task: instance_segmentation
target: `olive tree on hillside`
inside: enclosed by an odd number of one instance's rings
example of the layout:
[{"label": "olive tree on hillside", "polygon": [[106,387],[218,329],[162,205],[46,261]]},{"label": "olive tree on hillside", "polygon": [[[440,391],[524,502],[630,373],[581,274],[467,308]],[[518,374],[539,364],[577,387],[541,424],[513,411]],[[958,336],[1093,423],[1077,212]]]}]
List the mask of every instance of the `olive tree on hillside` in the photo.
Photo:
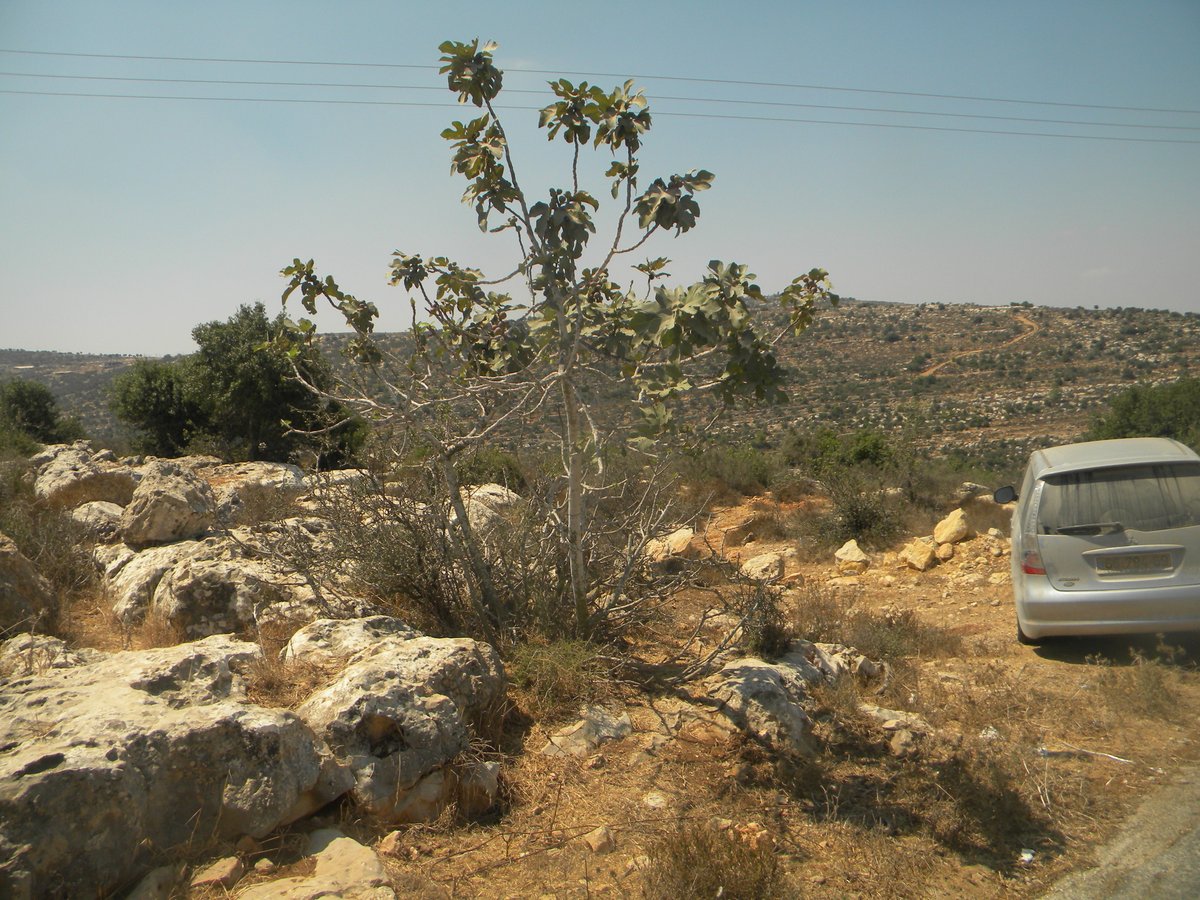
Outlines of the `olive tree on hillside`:
[{"label": "olive tree on hillside", "polygon": [[0,382],[0,431],[9,434],[14,445],[22,444],[22,439],[43,443],[52,443],[73,440],[83,436],[82,428],[76,420],[64,418],[61,413],[54,393],[46,386],[38,382],[18,378]]},{"label": "olive tree on hillside", "polygon": [[339,447],[344,454],[360,439],[346,412],[313,393],[309,386],[325,389],[333,382],[328,365],[314,345],[291,357],[271,344],[283,328],[283,314],[270,321],[263,304],[243,305],[228,320],[203,323],[192,329],[198,352],[175,361],[140,361],[114,381],[109,404],[119,419],[136,429],[135,444],[142,452],[171,457],[203,448],[229,459],[287,461],[297,450]]},{"label": "olive tree on hillside", "polygon": [[[630,535],[622,559],[602,558],[593,500],[608,487],[604,450],[618,441],[651,452],[655,436],[672,424],[671,402],[685,393],[713,392],[728,402],[783,399],[783,372],[771,348],[784,333],[804,330],[818,301],[831,299],[825,272],[817,268],[797,277],[776,299],[787,312],[785,329],[765,334],[754,305],[768,302],[746,265],[713,261],[700,281],[687,286],[667,286],[666,257],[625,262],[657,236],[682,235],[697,225],[700,195],[714,180],[704,169],[654,178],[643,175],[638,155],[652,122],[647,100],[629,81],[610,90],[563,79],[549,83],[556,99],[541,112],[539,123],[549,140],[564,141],[569,155],[563,181],[537,199],[526,187],[495,104],[504,77],[493,61],[494,44],[443,42],[441,71],[461,103],[479,108],[480,116],[442,131],[452,150],[451,169],[467,181],[463,201],[474,208],[479,229],[510,238],[514,254],[511,270],[496,279],[444,256],[394,253],[391,282],[407,291],[412,319],[409,350],[394,353],[374,337],[377,307],[342,290],[332,277],[319,275],[313,262],[297,259],[282,272],[290,280],[282,299],[298,293],[309,316],[324,302],[339,311],[356,335],[348,350],[359,363],[358,376],[327,392],[376,422],[399,424],[424,448],[445,480],[473,590],[492,630],[505,627],[506,610],[491,585],[490,572],[460,500],[454,458],[519,421],[536,420],[555,432],[559,445],[558,484],[542,498],[565,568],[563,597],[577,636],[585,636],[629,602],[630,574],[648,534]],[[603,178],[615,205],[611,234],[597,236],[598,200],[588,186]],[[616,379],[632,387],[636,397],[617,411],[598,402]],[[294,354],[315,336],[313,322],[300,318],[289,336]],[[587,171],[587,149],[607,158],[600,169]],[[618,282],[633,275],[645,286],[637,291]]]}]

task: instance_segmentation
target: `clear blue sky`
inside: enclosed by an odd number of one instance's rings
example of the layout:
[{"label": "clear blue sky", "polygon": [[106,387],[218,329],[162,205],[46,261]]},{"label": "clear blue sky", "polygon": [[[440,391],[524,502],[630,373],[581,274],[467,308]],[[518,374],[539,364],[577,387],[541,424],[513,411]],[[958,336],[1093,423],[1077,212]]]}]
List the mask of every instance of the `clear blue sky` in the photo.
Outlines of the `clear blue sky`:
[{"label": "clear blue sky", "polygon": [[[710,257],[748,263],[768,291],[815,265],[829,269],[838,292],[870,300],[1134,306],[1200,311],[1200,3],[1195,0],[948,0],[944,2],[567,2],[215,2],[0,0],[0,49],[65,53],[405,64],[429,68],[369,68],[148,60],[0,53],[0,91],[441,102],[452,97],[434,90],[176,83],[30,77],[36,75],[438,86],[436,44],[445,39],[494,38],[510,89],[543,89],[548,77],[515,68],[637,76],[656,116],[642,167],[647,176],[704,167],[718,175],[714,189],[702,196],[701,227],[680,240],[656,240],[646,254],[671,256],[676,280],[693,280]],[[512,258],[506,237],[481,237],[449,169],[441,127],[474,111],[442,107],[120,99],[0,93],[0,347],[153,354],[190,352],[193,325],[230,316],[240,303],[263,300],[274,313],[283,284],[277,271],[295,256],[312,257],[351,291],[385,309],[383,327],[403,326],[404,296],[385,282],[391,250],[444,254],[498,275]],[[527,188],[567,183],[567,157],[535,130],[537,113],[518,109],[504,113]],[[854,91],[663,80],[663,76],[859,89]],[[987,131],[1137,138],[1138,142],[1042,137]],[[513,93],[501,101],[517,107],[541,106],[545,97]],[[1039,104],[913,96],[883,91],[1034,101]],[[969,118],[868,111],[864,108],[1003,117]],[[1039,123],[1014,119],[1049,119],[1159,127]],[[817,120],[828,124],[719,118],[715,115]],[[864,109],[718,103],[717,99]]]}]

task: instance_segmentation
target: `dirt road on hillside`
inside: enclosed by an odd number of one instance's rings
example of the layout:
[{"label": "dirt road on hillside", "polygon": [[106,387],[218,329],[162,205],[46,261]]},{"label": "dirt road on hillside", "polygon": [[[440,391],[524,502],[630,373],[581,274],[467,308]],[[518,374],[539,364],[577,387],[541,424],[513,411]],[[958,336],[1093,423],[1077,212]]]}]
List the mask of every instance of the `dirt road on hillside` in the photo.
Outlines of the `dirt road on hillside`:
[{"label": "dirt road on hillside", "polygon": [[963,358],[974,355],[978,355],[993,349],[1002,350],[1028,339],[1041,330],[1041,326],[1036,322],[1025,315],[1020,313],[1015,313],[1014,318],[1030,329],[1013,338],[996,348],[983,348],[956,353],[949,358],[933,365],[920,373],[922,377],[936,374],[945,367]]}]

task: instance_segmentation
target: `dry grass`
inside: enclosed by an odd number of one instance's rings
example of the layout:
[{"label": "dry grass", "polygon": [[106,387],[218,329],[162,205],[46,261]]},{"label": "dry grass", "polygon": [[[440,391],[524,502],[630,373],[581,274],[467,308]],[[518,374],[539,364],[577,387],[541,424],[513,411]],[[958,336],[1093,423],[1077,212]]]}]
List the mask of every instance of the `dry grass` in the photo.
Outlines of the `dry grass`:
[{"label": "dry grass", "polygon": [[649,861],[644,878],[645,896],[651,900],[672,900],[683,897],[755,900],[793,895],[786,883],[772,841],[753,835],[745,839],[732,829],[721,831],[707,823],[687,822],[653,842],[648,853]]},{"label": "dry grass", "polygon": [[796,635],[815,642],[837,643],[853,647],[873,660],[890,662],[911,657],[947,657],[961,655],[963,648],[962,638],[944,628],[928,624],[910,609],[872,610],[858,605],[859,593],[833,590],[819,584],[806,584],[791,597],[794,613],[790,625]]}]

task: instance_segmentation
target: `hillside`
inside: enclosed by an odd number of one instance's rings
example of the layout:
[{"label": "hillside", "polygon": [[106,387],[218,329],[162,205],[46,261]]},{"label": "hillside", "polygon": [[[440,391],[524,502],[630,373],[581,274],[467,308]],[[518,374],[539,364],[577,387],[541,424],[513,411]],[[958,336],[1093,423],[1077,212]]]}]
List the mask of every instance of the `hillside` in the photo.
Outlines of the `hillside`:
[{"label": "hillside", "polygon": [[[1200,369],[1200,315],[1130,308],[1107,310],[1016,306],[987,307],[970,304],[888,304],[847,299],[836,309],[822,311],[806,334],[785,339],[778,355],[794,374],[788,403],[770,408],[747,406],[726,413],[717,432],[739,441],[756,436],[771,441],[788,428],[832,427],[843,432],[862,427],[909,430],[919,442],[940,454],[951,450],[979,456],[998,449],[1003,456],[1019,457],[1027,442],[1071,438],[1080,433],[1111,397],[1133,384],[1168,382]],[[109,383],[136,358],[0,349],[0,379],[23,376],[46,384],[55,392],[65,413],[79,416],[88,432],[100,440],[113,440],[120,432],[104,404]],[[341,335],[326,335],[322,341],[331,349],[345,342]]]}]

